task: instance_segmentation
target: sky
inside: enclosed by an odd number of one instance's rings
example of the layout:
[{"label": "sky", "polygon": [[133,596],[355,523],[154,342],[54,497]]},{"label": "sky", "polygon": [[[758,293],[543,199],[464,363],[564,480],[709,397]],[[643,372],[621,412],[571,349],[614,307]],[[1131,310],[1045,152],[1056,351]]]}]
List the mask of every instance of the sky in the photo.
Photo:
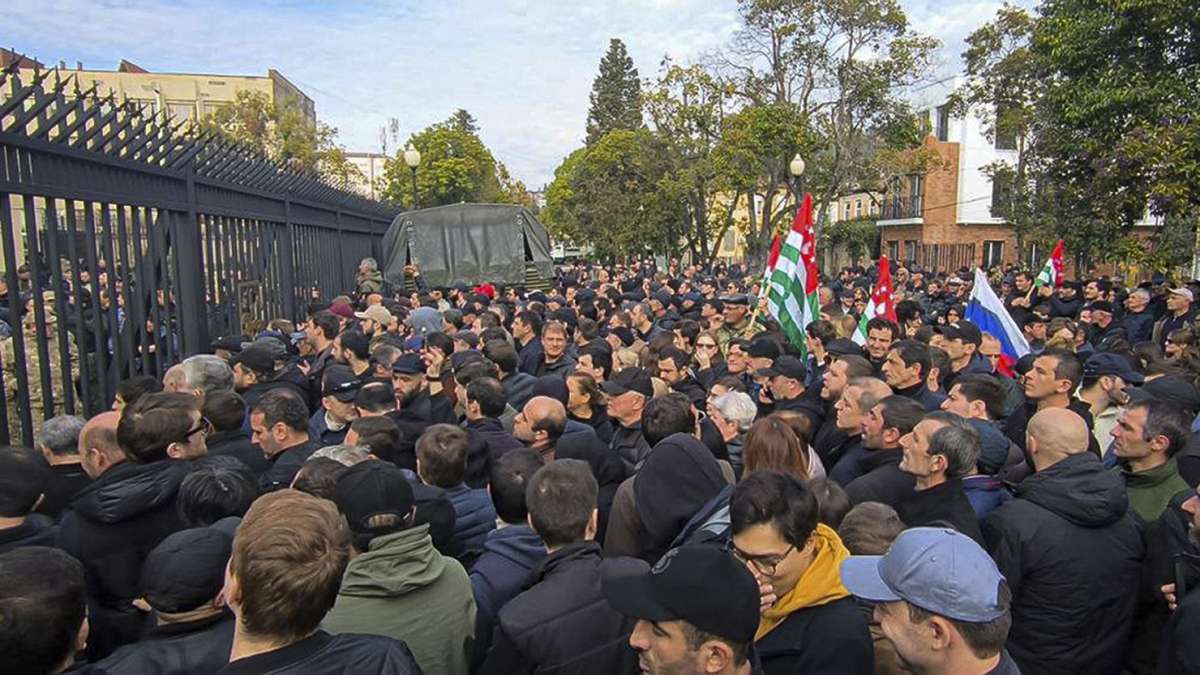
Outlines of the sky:
[{"label": "sky", "polygon": [[[113,70],[122,57],[150,71],[261,75],[273,67],[314,99],[318,118],[338,129],[338,143],[352,151],[380,151],[379,130],[392,117],[399,119],[402,138],[465,107],[478,119],[483,141],[532,190],[550,181],[560,160],[583,142],[591,83],[611,37],[623,39],[643,79],[655,76],[665,55],[685,64],[727,44],[739,27],[735,0],[579,0],[384,2],[376,0],[333,2],[197,0],[55,0],[53,12],[41,0],[6,0],[0,4],[0,44],[48,63],[83,61],[85,68]],[[940,73],[957,73],[966,35],[995,15],[1003,0],[901,0],[913,29],[942,40]]]}]

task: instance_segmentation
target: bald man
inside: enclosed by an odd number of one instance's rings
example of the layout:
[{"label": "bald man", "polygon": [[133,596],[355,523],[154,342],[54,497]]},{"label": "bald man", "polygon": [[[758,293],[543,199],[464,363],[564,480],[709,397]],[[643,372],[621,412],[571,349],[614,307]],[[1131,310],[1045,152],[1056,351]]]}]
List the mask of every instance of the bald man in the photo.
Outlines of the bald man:
[{"label": "bald man", "polygon": [[1083,418],[1067,408],[1044,408],[1029,420],[1026,442],[1036,473],[1020,484],[1015,499],[994,510],[983,522],[982,531],[988,548],[1013,591],[1013,624],[1008,641],[1008,649],[1025,675],[1073,672],[1120,674],[1133,618],[1143,547],[1140,521],[1131,509],[1119,474],[1105,470],[1096,454],[1087,451],[1090,435]]},{"label": "bald man", "polygon": [[546,463],[554,461],[556,445],[566,426],[566,410],[561,402],[547,396],[535,396],[529,400],[514,419],[513,435],[529,447],[539,452]]},{"label": "bald man", "polygon": [[117,442],[117,428],[121,413],[114,411],[106,411],[90,419],[81,430],[78,442],[78,451],[83,469],[92,480],[97,479],[110,468],[124,461],[126,457]]}]

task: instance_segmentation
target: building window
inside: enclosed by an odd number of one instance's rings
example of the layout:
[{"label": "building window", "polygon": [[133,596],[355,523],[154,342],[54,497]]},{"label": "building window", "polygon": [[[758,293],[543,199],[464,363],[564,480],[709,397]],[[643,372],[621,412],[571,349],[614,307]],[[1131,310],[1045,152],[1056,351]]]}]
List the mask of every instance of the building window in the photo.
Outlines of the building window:
[{"label": "building window", "polygon": [[936,137],[938,141],[948,141],[948,133],[950,121],[950,113],[948,104],[936,108],[936,126],[935,124]]},{"label": "building window", "polygon": [[912,206],[912,217],[921,217],[923,214],[922,202],[923,186],[923,175],[919,174],[915,174],[910,177],[910,202]]},{"label": "building window", "polygon": [[900,242],[897,240],[893,240],[888,242],[888,255],[891,260],[898,260],[899,258]]},{"label": "building window", "polygon": [[856,200],[855,205],[855,218],[861,217],[863,213],[862,204],[862,200]]},{"label": "building window", "polygon": [[1005,210],[1011,206],[1011,178],[1004,173],[999,173],[992,176],[992,186],[991,215],[995,218],[1004,218]]},{"label": "building window", "polygon": [[1003,264],[1003,253],[1004,241],[983,241],[983,267],[986,269]]},{"label": "building window", "polygon": [[168,111],[174,120],[178,121],[190,119],[194,114],[194,104],[189,102],[178,103],[173,102],[167,104]]},{"label": "building window", "polygon": [[995,140],[994,147],[998,150],[1017,150],[1017,136],[1014,129],[1010,129],[1011,125],[1003,123],[1006,116],[1006,105],[997,103],[996,112],[997,127],[995,131]]},{"label": "building window", "polygon": [[905,241],[905,262],[911,264],[915,262],[917,255],[917,242],[914,240]]}]

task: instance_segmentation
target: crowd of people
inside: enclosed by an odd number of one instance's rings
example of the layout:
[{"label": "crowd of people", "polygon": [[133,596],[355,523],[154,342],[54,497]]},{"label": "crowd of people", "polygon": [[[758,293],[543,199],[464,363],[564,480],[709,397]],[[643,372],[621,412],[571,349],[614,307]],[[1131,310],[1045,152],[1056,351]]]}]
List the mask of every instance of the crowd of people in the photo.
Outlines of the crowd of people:
[{"label": "crowd of people", "polygon": [[966,272],[892,267],[897,322],[877,317],[854,339],[874,281],[873,271],[847,267],[822,281],[820,319],[807,325],[805,345],[791,344],[763,311],[757,276],[737,266],[567,265],[547,292],[489,283],[432,288],[414,266],[405,270],[414,292],[390,291],[367,259],[352,293],[308,305],[304,321],[272,320],[257,335],[225,335],[165,371],[121,380],[111,409],[91,417],[37,417],[36,447],[0,447],[0,673],[478,673],[943,674],[1200,673],[1200,649],[1187,636],[1200,628],[1200,456],[1196,284],[1171,285],[1160,275],[1133,288],[1107,277],[1036,287],[1026,271],[996,270],[992,281],[1031,349],[1013,364],[999,339],[965,318],[972,280]]}]

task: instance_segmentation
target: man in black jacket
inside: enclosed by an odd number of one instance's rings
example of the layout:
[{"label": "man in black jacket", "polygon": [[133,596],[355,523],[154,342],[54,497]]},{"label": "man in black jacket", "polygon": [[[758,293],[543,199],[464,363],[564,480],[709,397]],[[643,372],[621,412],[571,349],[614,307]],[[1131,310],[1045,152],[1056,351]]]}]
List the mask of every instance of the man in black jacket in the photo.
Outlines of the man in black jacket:
[{"label": "man in black jacket", "polygon": [[1120,475],[1104,469],[1097,455],[1087,451],[1090,435],[1084,421],[1071,410],[1050,407],[1035,414],[1028,424],[1027,447],[1037,472],[1018,485],[1016,498],[992,511],[981,526],[987,547],[1013,590],[1013,626],[1007,646],[1024,673],[1035,675],[1067,672],[1109,674],[1121,673],[1135,606],[1141,558],[1144,552],[1140,522],[1130,507]]},{"label": "man in black jacket", "polygon": [[598,486],[587,463],[575,460],[557,460],[536,471],[527,488],[527,504],[531,526],[541,536],[549,555],[531,571],[528,589],[510,601],[500,612],[492,646],[480,672],[488,674],[519,675],[525,673],[559,672],[607,674],[635,671],[637,658],[627,643],[634,621],[621,615],[608,604],[601,590],[601,547],[593,541],[597,522],[596,501]]},{"label": "man in black jacket", "polygon": [[963,489],[962,479],[974,469],[980,453],[979,434],[966,420],[949,412],[939,411],[928,414],[900,441],[903,457],[899,465],[900,470],[915,477],[915,490],[913,494],[899,503],[895,509],[907,527],[951,527],[982,544],[982,537],[975,512]]},{"label": "man in black jacket", "polygon": [[912,495],[915,483],[913,476],[900,470],[899,463],[902,458],[900,439],[911,431],[925,414],[923,406],[913,400],[900,396],[893,395],[882,399],[864,414],[862,424],[862,442],[865,452],[859,462],[862,472],[845,486],[852,505],[868,501],[882,502],[896,508],[901,501]]},{"label": "man in black jacket", "polygon": [[392,368],[393,390],[398,402],[398,410],[388,414],[396,423],[401,432],[401,446],[393,462],[401,467],[416,471],[415,443],[429,425],[441,423],[454,424],[458,422],[452,406],[446,396],[439,391],[436,396],[431,395],[429,371],[437,373],[432,379],[437,381],[440,377],[440,364],[435,367],[428,367],[420,355],[408,353],[396,360]]},{"label": "man in black jacket", "polygon": [[706,406],[707,392],[705,388],[696,378],[690,366],[690,359],[686,353],[676,347],[671,347],[662,352],[657,363],[660,378],[664,380],[674,391],[684,394],[698,410],[703,410]]},{"label": "man in black jacket", "polygon": [[630,367],[622,370],[611,379],[602,384],[602,389],[609,397],[606,410],[609,417],[617,423],[610,448],[624,463],[628,474],[636,471],[650,451],[650,447],[642,433],[641,422],[642,414],[647,403],[653,396],[653,386],[649,374],[639,367]]},{"label": "man in black jacket", "polygon": [[70,415],[60,415],[47,420],[42,426],[38,446],[49,465],[50,475],[44,490],[44,496],[36,511],[53,519],[59,519],[75,494],[92,481],[83,468],[79,454],[78,439],[86,420],[81,417]]},{"label": "man in black jacket", "polygon": [[1069,409],[1082,418],[1089,431],[1089,450],[1099,457],[1101,453],[1098,442],[1090,432],[1093,422],[1090,406],[1072,395],[1082,382],[1083,366],[1078,357],[1071,352],[1058,349],[1047,349],[1035,358],[1029,371],[1022,377],[1021,382],[1027,403],[1012,411],[1005,422],[1004,433],[1020,448],[1026,452],[1026,426],[1035,412],[1051,408]]},{"label": "man in black jacket", "polygon": [[[1164,594],[1173,611],[1162,632],[1161,649],[1158,653],[1158,673],[1165,675],[1186,675],[1200,671],[1200,643],[1195,639],[1200,626],[1200,590],[1200,555],[1196,555],[1200,547],[1200,495],[1192,491],[1190,496],[1185,494],[1176,497],[1183,500],[1179,507],[1179,517],[1172,525],[1182,524],[1186,519],[1187,532],[1185,540],[1176,542],[1171,548],[1179,551],[1173,559],[1182,565],[1183,577],[1192,586],[1181,589],[1177,588],[1175,583],[1180,577],[1176,575],[1173,581],[1160,589],[1156,583],[1149,591],[1157,596],[1160,592]],[[1166,524],[1176,513],[1164,514],[1161,524]],[[1152,643],[1143,647],[1153,650],[1156,644]],[[1143,645],[1134,645],[1136,651]]]},{"label": "man in black jacket", "polygon": [[923,406],[927,412],[937,411],[945,399],[945,395],[929,391],[926,382],[929,378],[930,362],[929,346],[915,340],[902,340],[893,344],[883,363],[882,374],[887,383],[897,395],[912,399]]},{"label": "man in black jacket", "polygon": [[97,665],[110,675],[156,672],[215,672],[227,664],[233,639],[234,621],[221,594],[224,583],[225,567],[232,549],[232,535],[213,526],[180,531],[167,537],[148,555],[140,573],[145,602],[151,607],[154,624],[139,642],[121,648]]},{"label": "man in black jacket", "polygon": [[230,675],[258,673],[329,675],[356,672],[386,675],[410,675],[421,671],[405,643],[383,636],[348,634],[332,635],[319,629],[320,622],[334,604],[349,557],[350,534],[345,521],[332,502],[288,489],[262,496],[254,503],[237,529],[226,575],[225,600],[236,619],[229,664],[219,672]]},{"label": "man in black jacket", "polygon": [[43,497],[49,477],[49,471],[38,452],[29,448],[17,447],[0,448],[0,553],[23,546],[53,546],[58,536],[58,528],[49,516],[31,512]]},{"label": "man in black jacket", "polygon": [[805,395],[805,383],[807,379],[807,367],[803,361],[793,356],[785,355],[778,357],[770,367],[757,371],[758,376],[770,378],[767,385],[774,403],[768,406],[769,410],[759,410],[767,413],[783,411],[793,411],[808,417],[813,430],[819,428],[823,418],[823,409],[818,400]]},{"label": "man in black jacket", "polygon": [[215,456],[226,455],[236,458],[248,467],[256,476],[260,476],[270,466],[261,449],[251,442],[249,434],[243,429],[246,413],[246,407],[240,396],[231,392],[218,392],[205,396],[203,410],[204,417],[212,424],[212,431],[206,440],[209,455]]},{"label": "man in black jacket", "polygon": [[755,649],[767,675],[807,673],[837,673],[841,675],[869,675],[874,672],[872,643],[866,619],[840,581],[838,565],[850,555],[833,529],[819,522],[819,507],[814,493],[794,476],[774,471],[758,471],[749,474],[735,487],[729,505],[730,533],[729,550],[741,560],[759,582],[762,617],[755,638]]},{"label": "man in black jacket", "polygon": [[504,429],[499,417],[504,413],[507,403],[504,388],[498,380],[492,377],[481,377],[470,382],[465,389],[465,427],[468,434],[467,472],[464,480],[469,487],[481,488],[487,485],[492,464],[507,451],[522,447],[522,443]]},{"label": "man in black jacket", "polygon": [[[106,412],[91,418],[80,434],[81,463],[94,481],[77,495],[70,508],[62,518],[58,545],[83,563],[87,580],[91,632],[88,642],[88,656],[94,660],[110,654],[116,647],[138,639],[144,616],[131,603],[142,594],[137,577],[146,555],[168,535],[184,527],[175,509],[176,494],[187,467],[183,462],[168,459],[162,443],[132,445],[118,438],[167,439],[168,427],[177,439],[168,445],[175,445],[203,432],[203,427],[179,431],[178,415],[153,415],[154,430],[144,423],[133,428],[114,412]],[[145,397],[126,411],[126,416],[144,402]],[[190,425],[191,419],[184,416],[183,421]]]},{"label": "man in black jacket", "polygon": [[299,469],[319,446],[309,439],[307,408],[300,396],[289,391],[273,391],[262,397],[250,410],[251,440],[259,446],[270,467],[260,475],[259,486],[260,492],[265,493],[289,486]]}]

